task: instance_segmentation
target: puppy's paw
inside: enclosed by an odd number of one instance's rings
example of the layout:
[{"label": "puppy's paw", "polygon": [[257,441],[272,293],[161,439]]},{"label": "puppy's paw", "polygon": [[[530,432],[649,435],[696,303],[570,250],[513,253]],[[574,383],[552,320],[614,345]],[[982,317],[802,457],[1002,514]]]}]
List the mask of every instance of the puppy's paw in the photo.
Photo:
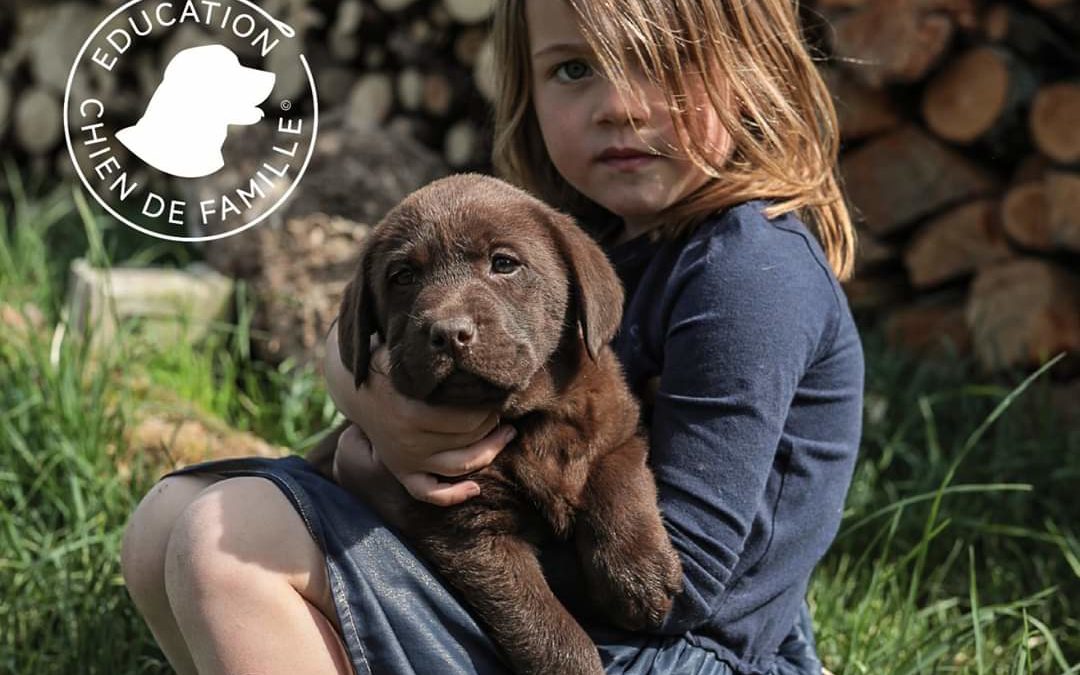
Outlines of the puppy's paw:
[{"label": "puppy's paw", "polygon": [[675,597],[682,589],[682,570],[680,561],[673,548],[667,545],[639,553],[631,563],[619,569],[612,569],[609,578],[610,587],[604,598],[598,599],[612,621],[621,628],[634,631],[657,629],[661,625],[671,609]]}]

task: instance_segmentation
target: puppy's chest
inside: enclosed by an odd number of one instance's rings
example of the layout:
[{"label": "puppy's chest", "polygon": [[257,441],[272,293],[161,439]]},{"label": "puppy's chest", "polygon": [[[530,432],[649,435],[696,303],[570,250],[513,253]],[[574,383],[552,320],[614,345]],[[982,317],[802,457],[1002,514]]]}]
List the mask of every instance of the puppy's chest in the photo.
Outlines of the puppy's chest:
[{"label": "puppy's chest", "polygon": [[522,433],[517,441],[505,448],[488,468],[475,477],[481,488],[481,495],[487,495],[500,502],[515,502],[517,504],[503,503],[502,508],[533,508],[558,538],[566,538],[572,533],[575,513],[580,509],[591,462],[589,449],[579,439],[556,433]]}]

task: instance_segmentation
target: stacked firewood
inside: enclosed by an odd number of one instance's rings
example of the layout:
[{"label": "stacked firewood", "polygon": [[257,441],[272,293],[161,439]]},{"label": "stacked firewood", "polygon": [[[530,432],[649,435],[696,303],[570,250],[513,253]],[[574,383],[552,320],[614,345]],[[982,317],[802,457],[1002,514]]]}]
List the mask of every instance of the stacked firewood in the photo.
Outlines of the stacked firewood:
[{"label": "stacked firewood", "polygon": [[[959,349],[973,352],[987,367],[1028,366],[1061,350],[1080,351],[1080,0],[808,0],[800,4],[804,26],[837,101],[844,141],[841,169],[861,233],[857,277],[846,286],[856,311],[883,319],[894,342],[918,349],[938,345],[946,337]],[[389,127],[409,135],[436,152],[454,169],[490,170],[491,53],[488,23],[496,0],[263,0],[260,5],[298,30],[317,83],[323,110],[341,112],[352,128]],[[12,1],[16,10],[0,12],[0,145],[32,168],[71,173],[63,146],[60,105],[68,68],[85,35],[115,6],[115,0]],[[130,102],[136,113],[158,83],[166,57],[204,38],[193,29],[162,41],[158,56],[141,64],[135,74],[145,97]]]},{"label": "stacked firewood", "polygon": [[972,351],[986,367],[1030,366],[1061,351],[1080,353],[1080,2],[1073,0],[818,0],[804,12],[805,24],[826,55],[824,68],[837,101],[844,142],[841,169],[851,204],[858,215],[861,236],[857,276],[847,287],[853,306],[883,316],[891,340],[918,349],[941,345],[945,339],[961,351]]}]

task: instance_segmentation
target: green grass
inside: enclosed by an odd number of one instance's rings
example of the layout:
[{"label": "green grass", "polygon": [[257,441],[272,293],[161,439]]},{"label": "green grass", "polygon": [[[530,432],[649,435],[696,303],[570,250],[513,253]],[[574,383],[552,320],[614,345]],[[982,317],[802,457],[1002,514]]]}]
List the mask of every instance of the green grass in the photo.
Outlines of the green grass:
[{"label": "green grass", "polygon": [[122,431],[146,393],[141,381],[192,403],[198,409],[281,445],[302,449],[313,443],[311,436],[329,425],[335,412],[313,370],[286,363],[274,369],[250,358],[248,322],[252,307],[242,286],[238,291],[239,325],[221,325],[201,346],[160,350],[142,340],[132,326],[106,351],[93,355],[70,335],[51,328],[62,323],[65,274],[70,259],[83,254],[98,263],[185,263],[192,255],[184,248],[153,243],[104,217],[91,215],[82,197],[67,187],[32,200],[21,194],[16,178],[13,200],[0,210],[0,301],[18,308],[31,301],[46,315],[48,331],[21,339],[0,323],[0,556],[0,674],[147,673],[170,672],[125,592],[118,567],[123,524],[156,477],[157,468],[136,463],[126,472],[116,468],[124,447]]},{"label": "green grass", "polygon": [[[867,334],[868,376],[864,444],[838,539],[815,575],[810,591],[820,653],[835,673],[1080,673],[1080,549],[1076,490],[1080,485],[1080,431],[1066,428],[1047,403],[1048,378],[987,381],[963,358],[928,363],[887,351],[873,332]],[[239,320],[219,327],[203,345],[162,351],[126,330],[107,353],[91,355],[70,335],[52,329],[65,321],[62,305],[68,261],[83,254],[98,263],[184,264],[198,255],[184,246],[153,241],[95,213],[69,186],[28,198],[14,173],[8,173],[12,197],[0,203],[0,300],[17,307],[31,301],[45,313],[47,330],[23,340],[1,324],[0,379],[0,673],[155,673],[169,670],[126,595],[119,575],[118,548],[125,520],[155,477],[156,468],[137,463],[118,471],[125,427],[146,391],[131,384],[138,380],[166,389],[210,414],[281,445],[302,449],[333,419],[333,408],[313,371],[288,364],[276,369],[251,359],[249,326],[252,304],[242,285],[238,290]]]},{"label": "green grass", "polygon": [[1066,428],[1047,404],[1048,384],[1037,372],[1016,386],[965,384],[976,377],[970,365],[959,360],[921,365],[907,357],[888,354],[872,337],[869,342],[868,402],[863,446],[840,535],[815,577],[811,590],[821,654],[832,669],[848,673],[970,672],[975,673],[1079,673],[1080,627],[1076,611],[1080,601],[1080,548],[1074,528],[1080,517],[1072,492],[1080,482],[1080,431]]}]

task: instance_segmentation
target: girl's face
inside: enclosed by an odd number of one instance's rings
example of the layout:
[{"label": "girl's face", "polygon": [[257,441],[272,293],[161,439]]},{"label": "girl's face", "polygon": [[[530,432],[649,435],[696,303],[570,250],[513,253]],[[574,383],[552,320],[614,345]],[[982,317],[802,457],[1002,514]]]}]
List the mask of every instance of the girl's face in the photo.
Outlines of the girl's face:
[{"label": "girl's face", "polygon": [[[639,72],[630,74],[636,94],[623,101],[614,85],[599,74],[595,57],[579,27],[575,14],[564,0],[527,0],[526,11],[531,59],[533,105],[548,154],[562,177],[582,194],[624,219],[629,238],[657,226],[656,214],[684,198],[706,182],[709,176],[683,156],[675,155],[676,138],[664,93]],[[711,107],[703,126],[712,137],[712,147],[726,148],[730,142]]]}]

